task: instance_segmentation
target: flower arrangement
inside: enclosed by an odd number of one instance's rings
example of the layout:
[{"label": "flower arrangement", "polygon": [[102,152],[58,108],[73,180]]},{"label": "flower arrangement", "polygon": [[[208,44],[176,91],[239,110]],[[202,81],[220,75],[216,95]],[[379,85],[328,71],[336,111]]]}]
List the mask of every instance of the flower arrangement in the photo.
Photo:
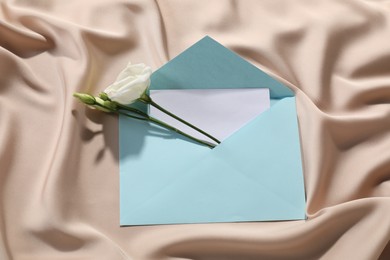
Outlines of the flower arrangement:
[{"label": "flower arrangement", "polygon": [[144,64],[133,64],[129,63],[124,70],[120,72],[115,82],[106,88],[99,96],[95,96],[85,93],[75,93],[72,95],[83,103],[91,107],[104,112],[121,114],[132,119],[150,122],[180,134],[200,144],[213,148],[216,146],[214,143],[205,141],[194,137],[158,119],[153,117],[142,111],[129,105],[138,102],[150,105],[195,130],[214,141],[217,145],[221,142],[211,135],[172,113],[162,107],[153,101],[151,97],[146,93],[151,83],[150,77],[152,73],[152,69]]}]

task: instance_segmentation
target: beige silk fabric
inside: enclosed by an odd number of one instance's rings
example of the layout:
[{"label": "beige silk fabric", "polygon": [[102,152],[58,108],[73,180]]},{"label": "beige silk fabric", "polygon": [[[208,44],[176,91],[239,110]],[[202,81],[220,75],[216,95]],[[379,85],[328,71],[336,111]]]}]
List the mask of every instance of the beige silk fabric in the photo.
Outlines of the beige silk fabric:
[{"label": "beige silk fabric", "polygon": [[[261,0],[232,1],[212,0],[205,1],[193,0],[10,0],[0,2],[0,259],[41,260],[57,259],[214,260],[299,259],[390,259],[390,1],[334,0],[301,1]],[[118,121],[116,116],[89,109],[75,100],[71,94],[76,91],[97,94],[112,82],[129,61],[146,63],[156,69],[207,34],[292,88],[296,92],[307,200],[307,221],[300,221],[119,227]]]}]

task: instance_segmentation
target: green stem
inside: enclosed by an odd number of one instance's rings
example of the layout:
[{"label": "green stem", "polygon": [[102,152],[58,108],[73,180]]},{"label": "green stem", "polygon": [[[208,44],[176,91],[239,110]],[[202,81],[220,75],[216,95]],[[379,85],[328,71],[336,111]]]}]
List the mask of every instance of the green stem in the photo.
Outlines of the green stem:
[{"label": "green stem", "polygon": [[194,137],[190,135],[185,133],[178,129],[159,120],[155,118],[151,117],[147,118],[152,122],[163,127],[173,131],[186,137],[192,140],[209,147],[212,148],[216,147],[215,146],[215,145],[210,143]]},{"label": "green stem", "polygon": [[113,113],[117,112],[118,113],[134,119],[140,120],[144,120],[145,121],[149,119],[147,119],[148,115],[144,114],[147,116],[140,117],[132,115],[127,114],[122,112],[118,110],[114,110],[106,106],[104,106],[100,104],[97,103],[95,106],[98,106],[108,110]]},{"label": "green stem", "polygon": [[117,103],[116,104],[117,106],[121,108],[130,112],[132,112],[141,116],[145,117],[149,117],[150,116],[146,113],[142,111],[135,108],[130,107]]},{"label": "green stem", "polygon": [[125,113],[118,110],[119,111],[114,111],[112,112],[117,112],[117,113],[125,116],[128,117],[139,120],[143,121],[147,121],[149,119],[147,118],[143,118],[130,115]]},{"label": "green stem", "polygon": [[150,121],[165,128],[173,131],[186,137],[203,145],[213,148],[216,146],[212,144],[202,140],[196,138],[183,132],[178,129],[167,124],[155,118],[148,116],[144,118],[138,118],[120,111],[115,111],[119,114],[129,117],[145,121]]},{"label": "green stem", "polygon": [[130,107],[116,103],[121,109],[134,113],[141,116],[141,117],[130,115],[119,110],[113,111],[111,112],[116,112],[119,114],[132,118],[145,121],[150,121],[167,129],[171,130],[188,138],[203,145],[204,145],[214,149],[215,145],[210,143],[194,137],[186,133],[185,133],[178,129],[164,122],[152,117],[138,109]]},{"label": "green stem", "polygon": [[206,136],[214,141],[218,144],[222,143],[216,138],[206,132],[195,126],[186,121],[172,113],[162,107],[156,103],[155,103],[148,95],[146,99],[140,99],[140,101],[151,105],[159,110],[177,120],[193,129]]}]

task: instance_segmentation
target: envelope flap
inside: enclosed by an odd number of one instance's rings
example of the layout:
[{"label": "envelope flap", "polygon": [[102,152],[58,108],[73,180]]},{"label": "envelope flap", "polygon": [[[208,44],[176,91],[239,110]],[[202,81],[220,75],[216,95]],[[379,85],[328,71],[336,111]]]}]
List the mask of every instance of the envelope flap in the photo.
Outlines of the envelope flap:
[{"label": "envelope flap", "polygon": [[289,97],[283,99],[227,139],[213,150],[213,155],[225,161],[238,171],[243,174],[254,182],[258,183],[272,191],[281,198],[293,205],[303,214],[305,206],[304,179],[303,181],[298,124],[296,114],[296,106],[295,97]]},{"label": "envelope flap", "polygon": [[233,52],[211,38],[206,36],[173,59],[152,74],[150,89],[217,89],[240,88],[270,88],[270,98],[277,99],[295,95],[290,89],[278,81],[268,75]]}]

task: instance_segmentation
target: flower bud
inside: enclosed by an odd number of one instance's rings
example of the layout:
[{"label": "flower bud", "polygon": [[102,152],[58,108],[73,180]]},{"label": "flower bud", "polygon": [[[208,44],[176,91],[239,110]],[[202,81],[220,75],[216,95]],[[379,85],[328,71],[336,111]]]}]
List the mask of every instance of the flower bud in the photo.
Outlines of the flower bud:
[{"label": "flower bud", "polygon": [[102,106],[104,106],[104,100],[98,97],[95,97],[96,103]]},{"label": "flower bud", "polygon": [[99,95],[100,98],[105,101],[110,101],[109,97],[108,96],[105,92],[101,92]]},{"label": "flower bud", "polygon": [[96,106],[92,106],[98,110],[105,112],[112,112],[112,111],[106,108],[102,107],[98,105],[94,105]]},{"label": "flower bud", "polygon": [[104,106],[112,110],[117,110],[118,107],[116,103],[111,101],[104,101]]},{"label": "flower bud", "polygon": [[96,103],[96,101],[94,97],[88,94],[80,93],[74,93],[73,95],[74,97],[79,99],[82,102],[88,105],[95,105]]},{"label": "flower bud", "polygon": [[95,97],[96,103],[99,104],[94,107],[102,111],[107,112],[111,112],[117,109],[115,104],[113,102],[109,101],[105,101],[99,97]]}]

